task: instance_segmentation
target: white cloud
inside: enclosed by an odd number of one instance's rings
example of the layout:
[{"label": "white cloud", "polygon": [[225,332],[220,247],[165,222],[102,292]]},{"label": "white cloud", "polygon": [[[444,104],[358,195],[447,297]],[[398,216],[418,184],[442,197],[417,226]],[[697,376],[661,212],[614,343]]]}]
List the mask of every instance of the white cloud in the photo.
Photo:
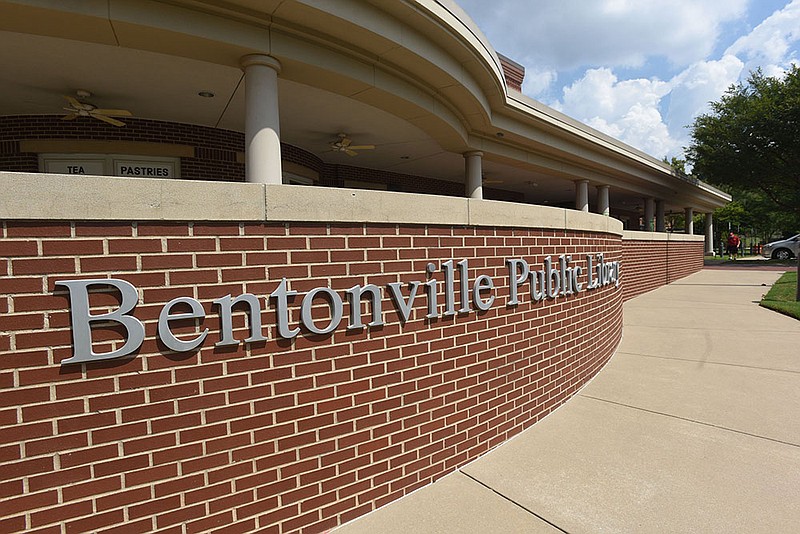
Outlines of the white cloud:
[{"label": "white cloud", "polygon": [[[746,21],[748,3],[753,6],[762,0],[564,0],[557,2],[542,0],[457,0],[479,24],[495,48],[526,67],[524,92],[597,129],[657,157],[682,155],[682,147],[689,144],[691,124],[696,116],[707,111],[709,102],[718,100],[729,86],[745,78],[750,70],[760,67],[766,75],[781,76],[791,64],[798,64],[797,45],[800,40],[800,0],[793,0],[764,20],[750,21],[755,26],[750,33],[739,38],[720,57],[711,55],[720,44],[721,31],[741,28]],[[624,67],[627,71],[647,63],[652,72],[661,72],[660,77],[621,80],[617,77]],[[561,89],[556,85],[560,79],[574,80],[574,74],[582,70],[583,76]],[[666,60],[671,68],[659,71],[652,68]]]},{"label": "white cloud", "polygon": [[562,105],[563,109],[585,117],[595,114],[607,117],[620,117],[634,104],[641,103],[647,106],[654,106],[670,90],[667,83],[657,80],[638,79],[619,81],[610,68],[604,68],[587,70],[583,78],[564,88],[564,95]]},{"label": "white cloud", "polygon": [[677,65],[685,65],[703,58],[713,50],[722,23],[744,16],[747,0],[594,0],[562,0],[557,2],[546,0],[511,0],[488,2],[484,0],[460,0],[460,4],[479,24],[497,50],[517,61],[534,68],[567,70],[582,66],[641,66],[648,56],[660,55]]},{"label": "white cloud", "polygon": [[670,82],[671,89],[666,121],[672,134],[677,138],[688,140],[688,131],[684,128],[690,125],[695,117],[709,110],[709,102],[717,100],[730,86],[738,81],[743,72],[744,64],[740,59],[732,55],[726,55],[719,60],[703,61],[695,63],[673,78]]},{"label": "white cloud", "polygon": [[525,75],[523,81],[522,92],[528,95],[536,95],[543,94],[557,79],[558,75],[556,70],[552,69],[538,69],[526,68]]},{"label": "white cloud", "polygon": [[[730,85],[738,81],[745,64],[735,56],[728,55],[719,60],[697,62],[670,80],[646,79],[619,80],[612,70],[605,68],[587,70],[583,78],[564,88],[562,101],[553,104],[557,109],[607,134],[657,157],[680,155],[682,147],[688,145],[690,133],[687,127],[697,115],[708,111],[708,103],[718,99]],[[661,109],[666,109],[666,116],[662,115]]]},{"label": "white cloud", "polygon": [[800,0],[795,0],[766,19],[747,35],[741,37],[730,46],[725,53],[741,57],[746,63],[747,71],[753,70],[757,67],[780,69],[780,73],[797,57],[790,46],[800,41]]},{"label": "white cloud", "polygon": [[554,105],[557,109],[605,133],[646,152],[660,157],[678,148],[680,144],[671,137],[659,111],[659,102],[670,90],[669,83],[658,80],[639,79],[619,81],[610,69],[602,68],[588,70],[583,78],[564,88],[563,100]]}]

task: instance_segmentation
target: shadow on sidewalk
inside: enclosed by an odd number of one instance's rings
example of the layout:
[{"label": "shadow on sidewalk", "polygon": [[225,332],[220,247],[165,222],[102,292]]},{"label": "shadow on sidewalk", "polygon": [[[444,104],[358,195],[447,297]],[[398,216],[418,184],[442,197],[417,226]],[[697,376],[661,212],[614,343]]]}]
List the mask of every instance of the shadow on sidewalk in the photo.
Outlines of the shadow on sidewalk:
[{"label": "shadow on sidewalk", "polygon": [[758,256],[748,256],[740,258],[736,260],[730,260],[725,257],[718,257],[706,256],[704,259],[704,268],[709,269],[750,269],[772,271],[784,271],[796,269],[797,263],[796,259],[786,260],[781,260],[769,259]]}]

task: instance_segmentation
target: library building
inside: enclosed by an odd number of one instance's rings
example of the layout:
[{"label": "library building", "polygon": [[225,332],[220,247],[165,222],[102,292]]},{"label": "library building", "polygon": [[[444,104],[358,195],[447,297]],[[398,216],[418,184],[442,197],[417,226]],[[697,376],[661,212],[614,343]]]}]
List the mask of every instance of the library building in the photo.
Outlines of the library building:
[{"label": "library building", "polygon": [[431,484],[519,434],[565,403],[601,370],[621,342],[623,302],[700,270],[713,233],[712,212],[731,200],[728,195],[522,94],[525,68],[497,52],[459,6],[451,0],[258,0],[105,0],[101,1],[3,0],[0,4],[0,468],[0,532],[325,532]]}]

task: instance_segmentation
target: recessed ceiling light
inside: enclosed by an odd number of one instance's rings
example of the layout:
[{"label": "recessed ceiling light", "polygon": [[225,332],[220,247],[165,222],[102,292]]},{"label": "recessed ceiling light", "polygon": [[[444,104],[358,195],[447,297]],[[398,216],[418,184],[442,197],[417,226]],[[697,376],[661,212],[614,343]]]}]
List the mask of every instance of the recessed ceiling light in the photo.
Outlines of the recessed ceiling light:
[{"label": "recessed ceiling light", "polygon": [[410,156],[406,155],[404,155],[399,157],[401,158],[399,159],[408,160],[410,159]]},{"label": "recessed ceiling light", "polygon": [[210,91],[200,91],[199,93],[198,91],[198,96],[205,98],[213,98],[215,95],[216,94]]}]

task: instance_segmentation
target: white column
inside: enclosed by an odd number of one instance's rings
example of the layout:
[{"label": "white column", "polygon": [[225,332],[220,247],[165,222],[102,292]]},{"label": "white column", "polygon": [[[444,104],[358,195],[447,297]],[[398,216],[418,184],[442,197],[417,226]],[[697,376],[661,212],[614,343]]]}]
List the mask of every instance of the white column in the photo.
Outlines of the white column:
[{"label": "white column", "polygon": [[694,230],[693,225],[693,219],[694,213],[693,208],[689,207],[685,207],[685,221],[686,219],[685,228],[685,233],[689,234],[693,234]]},{"label": "white column", "polygon": [[665,232],[665,203],[663,199],[659,199],[655,201],[656,207],[656,217],[655,228],[657,232]]},{"label": "white column", "polygon": [[713,213],[707,213],[705,217],[705,246],[706,254],[713,255],[715,250],[713,222]]},{"label": "white column", "polygon": [[477,151],[470,151],[463,154],[465,161],[466,194],[469,198],[478,199],[483,199],[482,188],[482,160],[483,152]]},{"label": "white column", "polygon": [[603,215],[608,216],[610,215],[610,202],[609,193],[610,187],[607,185],[602,185],[597,187],[597,212]]},{"label": "white column", "polygon": [[653,198],[645,198],[644,217],[644,230],[650,232],[654,231],[653,224],[654,215],[655,209],[655,202]]},{"label": "white column", "polygon": [[277,184],[282,183],[278,90],[277,77],[280,70],[280,62],[269,55],[253,54],[244,56],[241,60],[241,65],[245,73],[245,142],[246,182]]},{"label": "white column", "polygon": [[587,212],[589,211],[589,199],[588,190],[589,180],[578,180],[576,182],[575,209],[580,211]]}]

